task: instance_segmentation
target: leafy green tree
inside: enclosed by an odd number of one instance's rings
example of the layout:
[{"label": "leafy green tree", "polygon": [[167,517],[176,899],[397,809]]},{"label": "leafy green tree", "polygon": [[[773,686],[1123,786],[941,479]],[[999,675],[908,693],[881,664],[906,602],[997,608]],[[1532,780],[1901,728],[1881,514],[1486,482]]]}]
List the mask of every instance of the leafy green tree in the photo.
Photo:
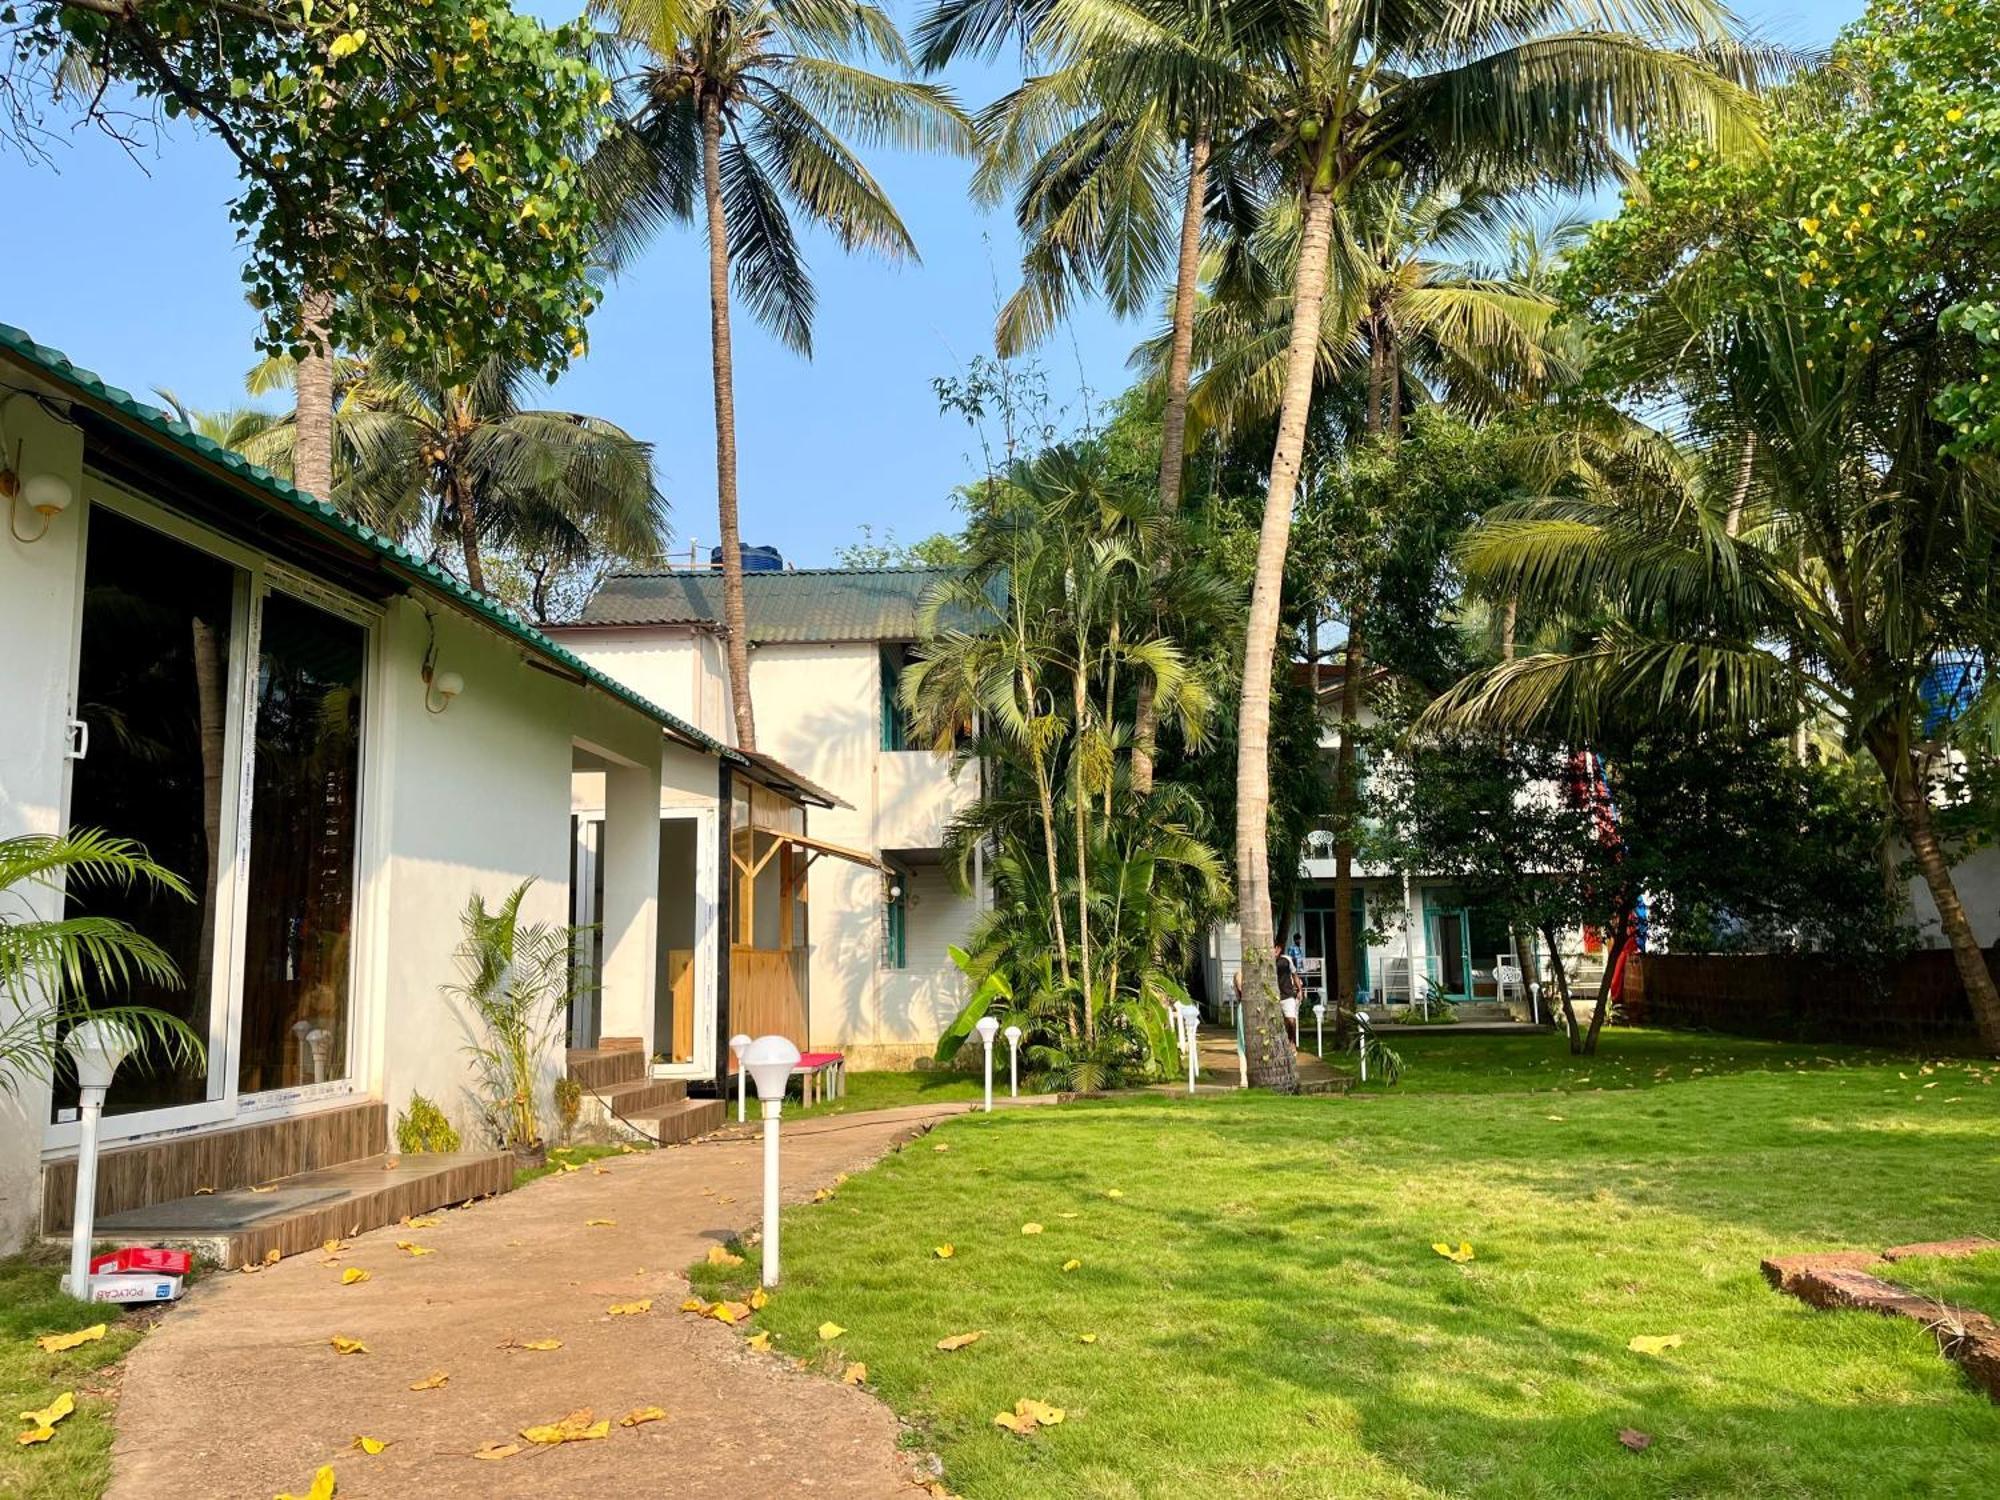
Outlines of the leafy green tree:
[{"label": "leafy green tree", "polygon": [[[553,374],[584,350],[583,323],[600,295],[590,276],[594,228],[579,159],[611,101],[607,84],[586,62],[587,27],[546,28],[498,0],[347,0],[342,5],[300,0],[31,0],[0,13],[14,63],[0,126],[29,151],[45,155],[50,108],[71,108],[127,143],[138,144],[124,101],[133,97],[169,120],[187,118],[230,151],[244,185],[228,209],[246,249],[245,286],[264,315],[262,348],[305,358],[329,347],[412,347],[461,372],[497,356]],[[302,300],[314,303],[311,334],[301,319]]]},{"label": "leafy green tree", "polygon": [[815,292],[798,244],[795,217],[828,231],[844,250],[868,249],[894,259],[915,258],[915,245],[897,213],[850,143],[918,150],[966,150],[972,126],[946,89],[910,78],[911,59],[888,12],[859,0],[829,0],[803,5],[784,0],[601,0],[598,9],[616,28],[610,43],[640,62],[619,84],[627,119],[597,157],[598,190],[617,226],[609,244],[614,255],[625,254],[665,223],[693,220],[698,192],[707,234],[719,521],[728,661],[737,743],[755,749],[740,549],[730,283],[765,327],[801,354],[810,354]]},{"label": "leafy green tree", "polygon": [[[1296,1087],[1291,1050],[1276,1041],[1281,1032],[1272,951],[1269,857],[1260,837],[1269,801],[1270,702],[1286,553],[1311,409],[1338,205],[1360,181],[1401,172],[1423,185],[1477,181],[1495,186],[1584,186],[1611,170],[1619,143],[1647,129],[1693,128],[1733,142],[1754,137],[1751,101],[1717,66],[1746,71],[1728,43],[1727,13],[1709,0],[1679,0],[1631,11],[1562,1],[1548,4],[1394,10],[1277,4],[1238,19],[1232,49],[1254,78],[1259,106],[1242,139],[1278,164],[1281,194],[1295,204],[1300,228],[1259,557],[1253,584],[1239,712],[1238,883],[1253,1082],[1285,1089]],[[1069,25],[1083,44],[1172,46],[1182,24],[1180,0],[1068,0]]]},{"label": "leafy green tree", "polygon": [[898,541],[893,527],[884,528],[879,540],[871,523],[860,523],[858,541],[837,546],[834,551],[837,566],[850,569],[878,569],[908,567],[952,567],[963,563],[964,551],[959,539],[949,533],[937,532],[908,545]]},{"label": "leafy green tree", "polygon": [[[548,619],[550,579],[606,557],[643,564],[657,558],[667,537],[667,506],[654,484],[650,446],[601,417],[521,406],[531,378],[520,366],[492,360],[467,381],[454,381],[436,366],[386,352],[366,362],[345,362],[333,425],[339,462],[331,502],[383,534],[416,542],[422,550],[455,550],[468,585],[487,592],[486,548],[505,548],[528,572],[530,603],[538,618]],[[240,452],[280,474],[291,473],[300,430],[296,419],[285,419],[245,436]],[[252,374],[255,389],[291,379],[292,365],[277,361]]]},{"label": "leafy green tree", "polygon": [[[1644,188],[1577,259],[1576,292],[1604,340],[1607,377],[1618,395],[1682,406],[1690,436],[1684,465],[1643,470],[1631,485],[1526,503],[1488,521],[1467,551],[1468,568],[1493,591],[1517,593],[1580,627],[1570,647],[1531,654],[1460,682],[1434,710],[1439,721],[1518,731],[1542,726],[1583,740],[1614,717],[1667,713],[1686,725],[1740,731],[1827,721],[1847,750],[1874,763],[1889,807],[1933,898],[1985,1044],[2000,1052],[2000,1000],[1955,884],[1937,813],[1956,756],[1989,754],[1994,688],[1954,722],[1938,673],[2000,651],[2000,501],[1977,415],[1965,404],[1994,359],[1967,296],[1991,282],[1997,238],[1988,219],[1955,217],[1986,190],[1969,182],[1996,139],[1988,125],[1965,130],[1986,100],[1961,97],[1949,67],[1991,44],[1991,6],[1972,5],[1967,18],[1881,6],[1842,37],[1828,66],[1782,98],[1768,161],[1721,163],[1682,141],[1662,144],[1644,158]],[[1907,145],[1897,176],[1868,177],[1869,147]],[[1932,203],[1953,234],[1927,253],[1909,246],[1933,242]]]},{"label": "leafy green tree", "polygon": [[[202,1064],[205,1042],[183,1020],[151,1007],[99,1002],[99,995],[119,992],[130,979],[174,987],[182,980],[170,956],[154,941],[118,919],[88,914],[88,894],[95,889],[144,887],[192,901],[192,894],[180,878],[152,861],[140,845],[89,829],[74,829],[61,836],[23,835],[0,840],[0,1093],[16,1094],[26,1079],[49,1076],[63,1061],[62,1039],[76,1023],[92,1018],[122,1029],[138,1041],[133,1067],[157,1066],[172,1071]],[[60,918],[38,917],[30,904],[36,892],[70,903]]]}]

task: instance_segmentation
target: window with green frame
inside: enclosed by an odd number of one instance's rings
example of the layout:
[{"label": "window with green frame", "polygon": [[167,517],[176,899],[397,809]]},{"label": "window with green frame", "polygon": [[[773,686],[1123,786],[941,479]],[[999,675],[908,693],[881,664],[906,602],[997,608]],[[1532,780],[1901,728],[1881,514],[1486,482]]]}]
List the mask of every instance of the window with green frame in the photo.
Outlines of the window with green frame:
[{"label": "window with green frame", "polygon": [[884,915],[882,966],[891,969],[907,968],[907,912],[908,898],[906,878],[901,872],[892,871],[884,877],[883,891]]},{"label": "window with green frame", "polygon": [[879,649],[880,675],[880,748],[884,751],[907,751],[923,748],[916,743],[911,717],[900,705],[898,694],[900,677],[908,659],[908,647],[901,643],[883,644]]}]

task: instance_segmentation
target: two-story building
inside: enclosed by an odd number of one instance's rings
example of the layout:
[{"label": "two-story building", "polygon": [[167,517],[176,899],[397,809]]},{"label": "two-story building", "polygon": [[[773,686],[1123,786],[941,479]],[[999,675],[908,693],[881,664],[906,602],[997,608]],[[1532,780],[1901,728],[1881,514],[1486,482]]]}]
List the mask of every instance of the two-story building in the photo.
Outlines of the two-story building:
[{"label": "two-story building", "polygon": [[[731,927],[731,1016],[743,1016],[742,986],[787,973],[813,1047],[841,1051],[854,1067],[903,1067],[928,1053],[963,1001],[965,987],[946,950],[966,940],[980,901],[956,888],[943,863],[945,826],[978,796],[978,766],[954,767],[913,741],[896,703],[896,681],[920,633],[919,614],[936,569],[760,570],[744,574],[751,678],[759,748],[811,780],[814,838],[760,863],[754,805],[736,820],[731,855],[739,894]],[[577,623],[551,633],[591,665],[726,743],[734,740],[718,571],[688,570],[612,574],[598,589]],[[704,1019],[714,1011],[698,1003],[655,1031],[676,1040],[655,1061],[660,1076],[717,1077]],[[689,849],[663,825],[662,860],[717,857]],[[579,783],[579,837],[587,846],[592,797]],[[681,974],[668,936],[663,963]],[[677,990],[671,973],[661,988],[670,1005]],[[691,980],[697,996],[705,981],[697,966]]]}]

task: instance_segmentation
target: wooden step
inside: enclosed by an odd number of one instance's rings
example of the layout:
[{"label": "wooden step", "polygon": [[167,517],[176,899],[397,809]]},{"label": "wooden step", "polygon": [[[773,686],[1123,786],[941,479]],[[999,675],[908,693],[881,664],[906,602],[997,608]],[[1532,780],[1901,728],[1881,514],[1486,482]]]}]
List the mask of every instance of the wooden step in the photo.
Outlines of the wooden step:
[{"label": "wooden step", "polygon": [[328,1240],[344,1238],[465,1201],[511,1190],[516,1163],[511,1152],[463,1152],[375,1156],[279,1178],[267,1184],[237,1188],[147,1205],[99,1218],[95,1227],[100,1241],[193,1249],[225,1268],[262,1263],[274,1249],[281,1257],[316,1249]]},{"label": "wooden step", "polygon": [[624,1117],[629,1123],[663,1146],[686,1142],[717,1129],[725,1122],[728,1111],[722,1100],[684,1098],[673,1102],[650,1107]]},{"label": "wooden step", "polygon": [[584,1109],[589,1111],[592,1098],[613,1116],[629,1117],[635,1112],[685,1099],[687,1090],[684,1080],[651,1079],[589,1090]]},{"label": "wooden step", "polygon": [[570,1049],[566,1055],[567,1075],[588,1089],[599,1091],[621,1085],[644,1082],[649,1065],[643,1051],[637,1046],[601,1046],[589,1049]]}]

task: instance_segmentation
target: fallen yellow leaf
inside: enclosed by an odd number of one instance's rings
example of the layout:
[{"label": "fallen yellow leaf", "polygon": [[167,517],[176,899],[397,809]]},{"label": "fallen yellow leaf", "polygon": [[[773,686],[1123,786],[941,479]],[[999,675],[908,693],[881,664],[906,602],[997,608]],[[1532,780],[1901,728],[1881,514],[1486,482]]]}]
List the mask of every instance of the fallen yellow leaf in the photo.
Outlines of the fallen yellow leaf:
[{"label": "fallen yellow leaf", "polygon": [[262,1264],[269,1266],[279,1263],[281,1256],[281,1252],[278,1248],[274,1247],[267,1252],[263,1258]]},{"label": "fallen yellow leaf", "polygon": [[748,1347],[759,1352],[768,1352],[770,1347],[771,1335],[768,1330],[762,1330],[750,1336],[747,1341]]},{"label": "fallen yellow leaf", "polygon": [[740,1301],[727,1300],[714,1303],[707,1310],[707,1317],[732,1325],[749,1317],[752,1311],[748,1304]]},{"label": "fallen yellow leaf", "polygon": [[608,1218],[592,1218],[585,1221],[585,1227],[615,1227],[615,1220]]},{"label": "fallen yellow leaf", "polygon": [[933,1253],[936,1259],[947,1260],[955,1256],[955,1247],[949,1243],[935,1246]]},{"label": "fallen yellow leaf", "polygon": [[515,1443],[487,1442],[473,1452],[472,1457],[482,1460],[501,1460],[522,1452],[520,1445]]},{"label": "fallen yellow leaf", "polygon": [[427,1255],[435,1253],[434,1248],[408,1241],[397,1241],[395,1246],[398,1250],[415,1257]]},{"label": "fallen yellow leaf", "polygon": [[345,1247],[343,1241],[337,1238],[323,1240],[322,1247],[322,1253],[328,1256],[338,1255]]},{"label": "fallen yellow leaf", "polygon": [[1122,1199],[1125,1195],[1122,1189],[1113,1188],[1106,1191],[1106,1197],[1112,1199]]},{"label": "fallen yellow leaf", "polygon": [[537,1352],[550,1352],[562,1348],[562,1340],[554,1338],[546,1338],[526,1341],[513,1341],[500,1347]]},{"label": "fallen yellow leaf", "polygon": [[34,1445],[48,1442],[54,1435],[54,1429],[50,1427],[38,1427],[21,1431],[15,1439],[19,1445]]},{"label": "fallen yellow leaf", "polygon": [[368,1281],[371,1277],[371,1272],[359,1267],[350,1267],[343,1271],[341,1278],[341,1285],[351,1285]]},{"label": "fallen yellow leaf", "polygon": [[840,1383],[846,1386],[859,1386],[867,1380],[867,1367],[865,1363],[855,1362],[847,1364],[842,1373]]},{"label": "fallen yellow leaf", "polygon": [[531,1443],[553,1445],[567,1442],[600,1439],[609,1435],[610,1420],[593,1421],[593,1412],[586,1408],[569,1413],[556,1423],[529,1427],[520,1430],[520,1435]]},{"label": "fallen yellow leaf", "polygon": [[679,1310],[683,1312],[700,1313],[705,1313],[708,1304],[703,1299],[696,1297],[691,1297],[684,1300],[679,1306]]},{"label": "fallen yellow leaf", "polygon": [[68,1333],[43,1335],[35,1340],[42,1351],[48,1353],[60,1353],[103,1338],[108,1325],[101,1323],[87,1328]]},{"label": "fallen yellow leaf", "polygon": [[647,1406],[633,1409],[619,1419],[619,1426],[632,1427],[666,1419],[668,1413],[660,1406]]},{"label": "fallen yellow leaf", "polygon": [[1094,1332],[1079,1334],[1079,1342],[1086,1344],[1094,1344],[1098,1339],[1098,1335]]},{"label": "fallen yellow leaf", "polygon": [[345,1355],[368,1352],[367,1347],[363,1341],[357,1338],[335,1335],[329,1341],[335,1352],[340,1355]]},{"label": "fallen yellow leaf", "polygon": [[983,1337],[984,1329],[951,1336],[938,1341],[935,1346],[940,1351],[951,1352],[968,1346]]},{"label": "fallen yellow leaf", "polygon": [[743,1258],[730,1252],[722,1245],[710,1246],[706,1259],[706,1263],[713,1266],[730,1267],[742,1265]]},{"label": "fallen yellow leaf", "polygon": [[450,1377],[447,1372],[438,1371],[410,1385],[408,1389],[413,1392],[437,1389],[441,1388],[447,1384]]},{"label": "fallen yellow leaf", "polygon": [[993,1423],[1023,1436],[1031,1434],[1036,1429],[1036,1424],[1011,1412],[1002,1412],[994,1416]]},{"label": "fallen yellow leaf", "polygon": [[946,1152],[951,1148],[949,1143],[940,1142],[933,1145],[934,1152]]},{"label": "fallen yellow leaf", "polygon": [[1662,1336],[1637,1335],[1629,1341],[1627,1346],[1631,1351],[1654,1356],[1658,1356],[1671,1349],[1679,1347],[1684,1343],[1683,1335],[1676,1333]]},{"label": "fallen yellow leaf", "polygon": [[830,1200],[836,1195],[831,1188],[821,1187],[815,1191],[813,1202],[822,1203]]},{"label": "fallen yellow leaf", "polygon": [[1437,1254],[1456,1263],[1462,1264],[1475,1259],[1475,1253],[1469,1243],[1462,1242],[1455,1250],[1448,1242],[1435,1242],[1431,1247]]},{"label": "fallen yellow leaf", "polygon": [[767,1305],[770,1299],[767,1291],[760,1287],[753,1290],[748,1300],[749,1307],[753,1310],[760,1310]]},{"label": "fallen yellow leaf", "polygon": [[75,1408],[73,1392],[63,1392],[53,1399],[48,1406],[39,1410],[26,1411],[19,1413],[19,1420],[37,1428],[52,1428],[74,1412]]},{"label": "fallen yellow leaf", "polygon": [[831,1341],[843,1335],[847,1330],[842,1325],[829,1321],[821,1324],[818,1329],[818,1335],[821,1341]]},{"label": "fallen yellow leaf", "polygon": [[332,1500],[337,1488],[335,1472],[331,1465],[324,1465],[317,1469],[305,1496],[295,1496],[288,1493],[277,1496],[274,1500]]},{"label": "fallen yellow leaf", "polygon": [[1016,1403],[1016,1415],[1026,1416],[1041,1426],[1050,1426],[1062,1423],[1065,1418],[1065,1411],[1061,1408],[1055,1407],[1030,1398],[1023,1398]]},{"label": "fallen yellow leaf", "polygon": [[610,1315],[638,1315],[648,1313],[652,1305],[652,1299],[646,1298],[627,1303],[611,1305],[608,1310]]},{"label": "fallen yellow leaf", "polygon": [[370,1456],[378,1455],[389,1446],[389,1442],[374,1437],[358,1434],[353,1438],[351,1446]]},{"label": "fallen yellow leaf", "polygon": [[1071,1272],[1081,1267],[1082,1263],[1079,1259],[1073,1258],[1063,1263],[1061,1270],[1066,1273]]},{"label": "fallen yellow leaf", "polygon": [[413,1229],[424,1229],[436,1227],[440,1221],[434,1217],[415,1217],[405,1216],[400,1222],[401,1227]]},{"label": "fallen yellow leaf", "polygon": [[1040,1223],[1030,1222],[1023,1224],[1021,1231],[1022,1235],[1038,1235],[1044,1232],[1043,1227]]}]

